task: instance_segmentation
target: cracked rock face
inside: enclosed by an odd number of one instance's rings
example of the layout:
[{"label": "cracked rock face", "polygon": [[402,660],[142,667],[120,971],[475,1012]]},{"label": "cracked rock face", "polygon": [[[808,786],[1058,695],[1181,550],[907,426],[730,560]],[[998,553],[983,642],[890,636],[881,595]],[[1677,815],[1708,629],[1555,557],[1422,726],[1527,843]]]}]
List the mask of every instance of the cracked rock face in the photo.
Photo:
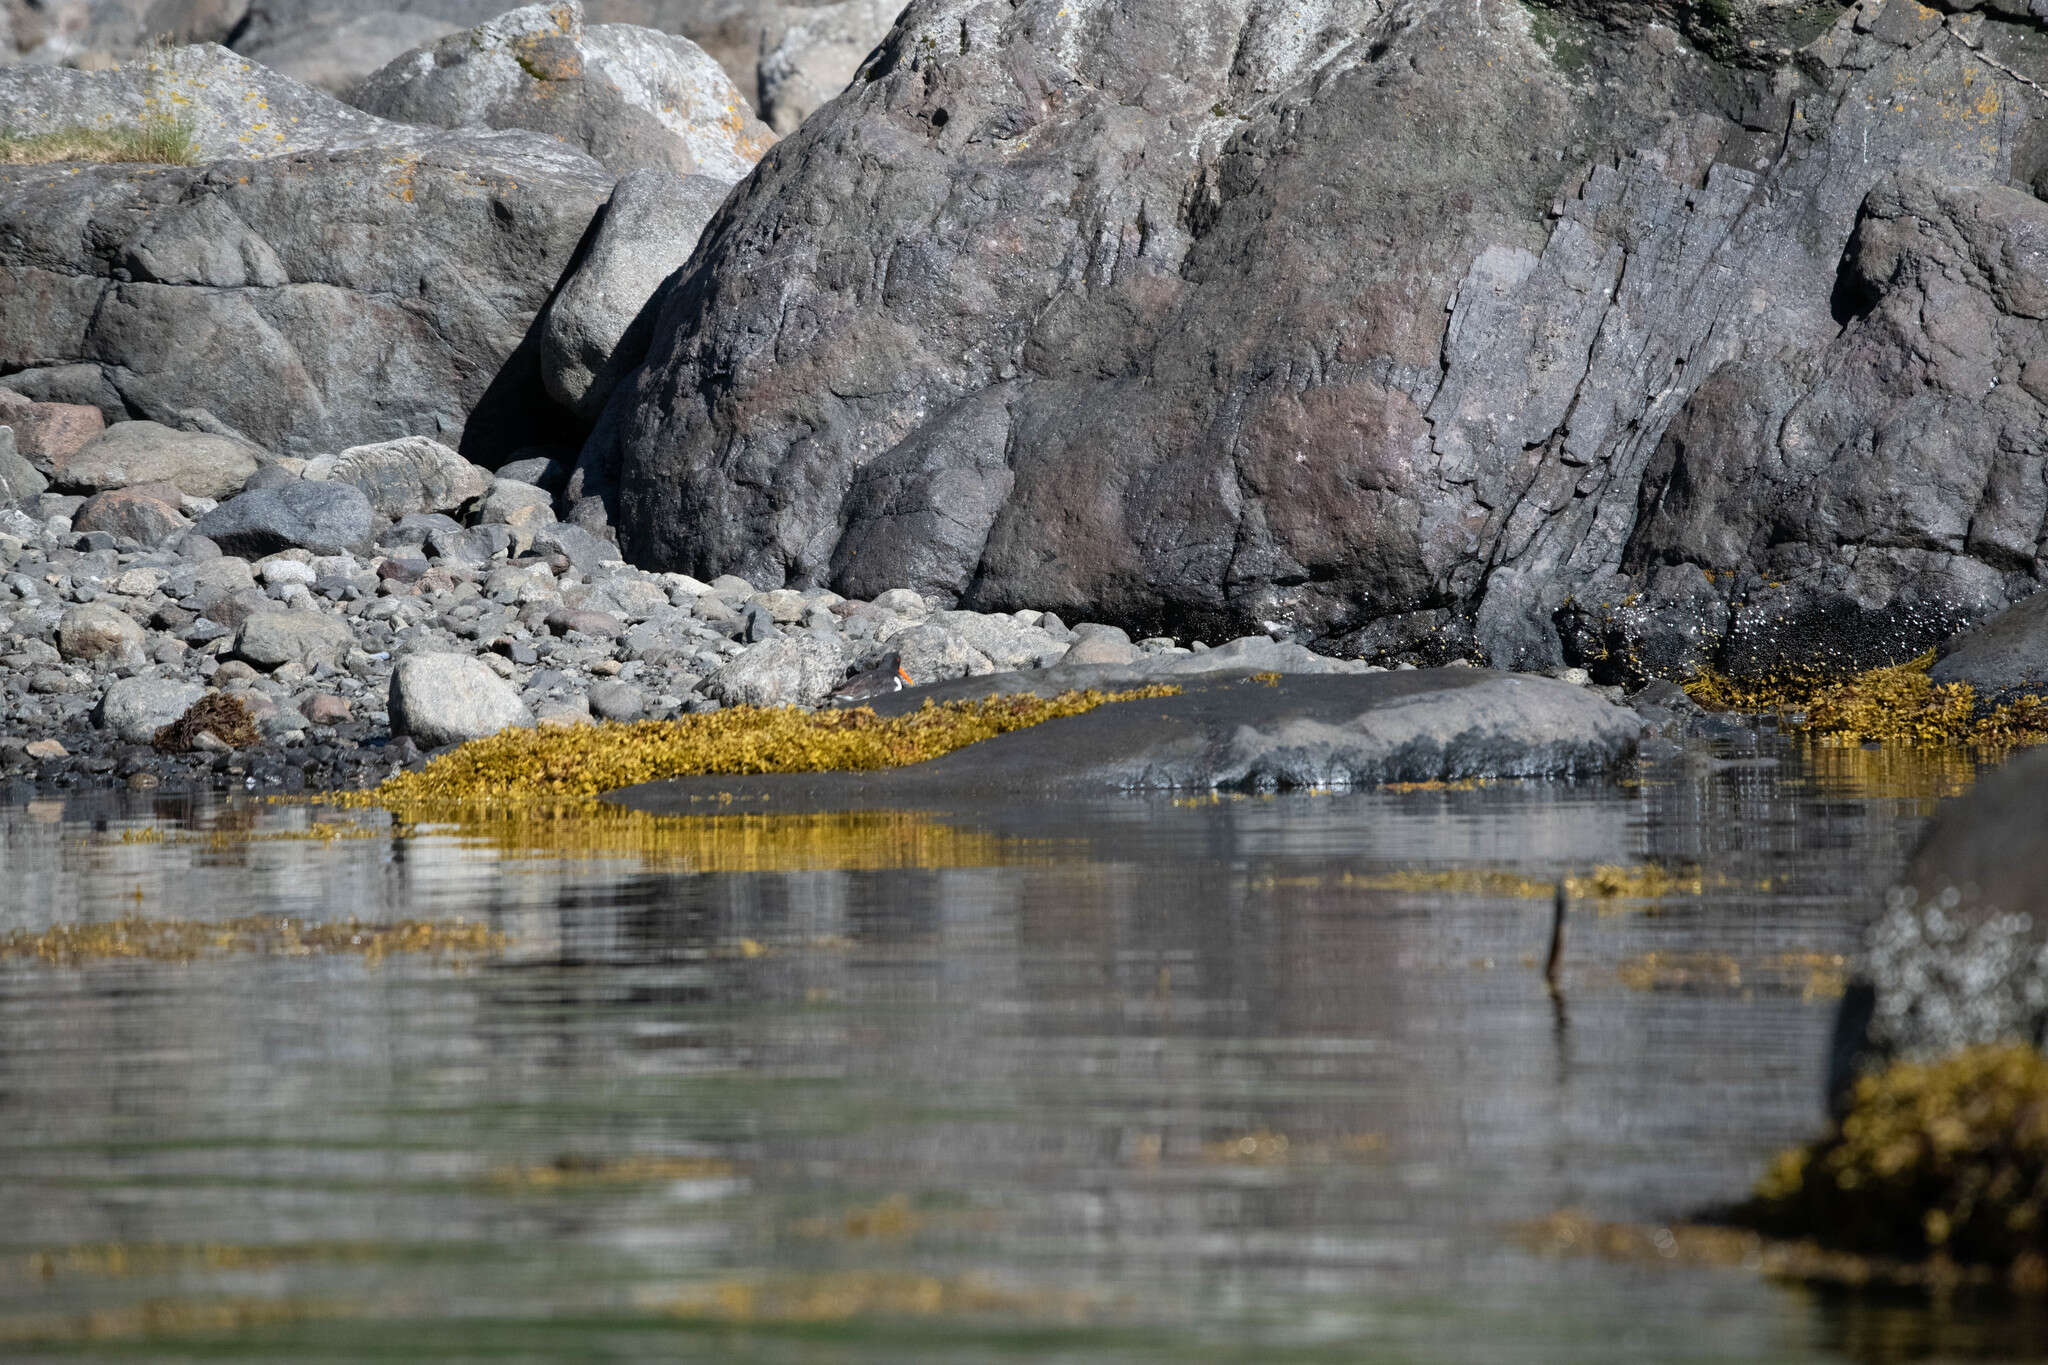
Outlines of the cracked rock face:
[{"label": "cracked rock face", "polygon": [[2048,44],[2017,22],[1858,5],[1823,33],[1680,35],[1631,7],[1599,7],[1613,26],[1499,1],[1339,3],[915,0],[846,94],[777,146],[713,224],[688,276],[670,287],[641,368],[616,390],[584,462],[617,475],[621,544],[650,566],[866,595],[897,584],[982,612],[1026,606],[1205,633],[1270,630],[1380,657],[1476,656],[1519,668],[1582,662],[1618,677],[1718,663],[1748,671],[1885,661],[1918,651],[2036,586],[2044,509],[2034,355],[2044,98],[2005,72],[2048,74]]},{"label": "cracked rock face", "polygon": [[613,179],[583,153],[534,133],[419,129],[371,117],[216,47],[195,46],[109,72],[0,68],[0,98],[21,134],[144,117],[152,108],[177,107],[190,122],[201,165],[0,166],[0,368],[9,387],[39,400],[94,404],[111,420],[134,417],[240,439],[277,454],[309,456],[428,432],[488,464],[541,438],[559,421],[540,387],[538,347],[527,335]]}]

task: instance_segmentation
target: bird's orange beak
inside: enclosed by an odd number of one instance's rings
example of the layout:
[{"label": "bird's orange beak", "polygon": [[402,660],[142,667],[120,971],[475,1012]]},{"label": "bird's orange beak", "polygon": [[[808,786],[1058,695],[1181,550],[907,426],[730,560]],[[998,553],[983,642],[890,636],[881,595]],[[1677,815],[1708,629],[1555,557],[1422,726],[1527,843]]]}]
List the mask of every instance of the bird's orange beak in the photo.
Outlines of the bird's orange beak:
[{"label": "bird's orange beak", "polygon": [[905,685],[914,686],[914,682],[899,664],[896,669],[896,675]]}]

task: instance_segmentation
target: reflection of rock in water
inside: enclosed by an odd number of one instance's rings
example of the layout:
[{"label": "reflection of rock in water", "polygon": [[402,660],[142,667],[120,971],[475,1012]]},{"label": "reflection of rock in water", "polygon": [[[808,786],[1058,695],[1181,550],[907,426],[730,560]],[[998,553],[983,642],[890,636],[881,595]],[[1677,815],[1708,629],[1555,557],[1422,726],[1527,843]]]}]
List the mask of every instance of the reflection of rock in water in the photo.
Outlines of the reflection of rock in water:
[{"label": "reflection of rock in water", "polygon": [[1868,1011],[1866,1046],[1877,1056],[1931,1057],[1975,1044],[2002,1041],[2048,1042],[2048,804],[2048,748],[2018,756],[1944,812],[1868,932],[1865,945],[1868,997],[1860,994],[1846,1004],[1842,1030],[1853,1048],[1859,1012]]}]

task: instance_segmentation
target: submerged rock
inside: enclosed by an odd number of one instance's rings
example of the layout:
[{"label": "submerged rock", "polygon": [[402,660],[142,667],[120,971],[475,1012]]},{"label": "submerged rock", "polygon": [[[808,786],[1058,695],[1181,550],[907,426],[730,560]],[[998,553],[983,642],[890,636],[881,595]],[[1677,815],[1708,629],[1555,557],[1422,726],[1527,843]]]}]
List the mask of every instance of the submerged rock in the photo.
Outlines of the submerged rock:
[{"label": "submerged rock", "polygon": [[[871,802],[947,802],[1127,790],[1267,790],[1491,777],[1530,777],[1603,772],[1631,756],[1642,726],[1633,713],[1555,680],[1467,669],[1340,675],[1254,676],[1228,672],[1181,679],[1181,694],[1109,707],[994,739],[915,767],[882,772],[753,779],[687,779],[635,788],[614,799],[653,813],[684,809],[710,791],[771,797],[780,803],[827,806]],[[1150,676],[1119,668],[1056,667],[907,690],[875,703],[877,713],[892,716],[937,701],[1011,695],[1048,697],[1079,689],[1111,691],[1152,683]]]}]

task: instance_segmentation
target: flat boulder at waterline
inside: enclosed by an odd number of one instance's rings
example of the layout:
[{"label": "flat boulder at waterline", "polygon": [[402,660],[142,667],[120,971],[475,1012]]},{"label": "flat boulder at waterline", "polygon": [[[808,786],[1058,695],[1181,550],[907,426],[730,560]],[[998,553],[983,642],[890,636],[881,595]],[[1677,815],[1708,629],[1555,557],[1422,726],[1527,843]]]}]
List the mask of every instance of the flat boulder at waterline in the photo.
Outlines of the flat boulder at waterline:
[{"label": "flat boulder at waterline", "polygon": [[[893,770],[748,778],[697,778],[650,784],[613,795],[623,805],[658,813],[685,809],[711,795],[773,799],[779,807],[919,804],[1127,790],[1269,790],[1480,778],[1550,777],[1604,772],[1632,756],[1641,727],[1635,715],[1575,686],[1545,678],[1469,668],[1348,675],[1205,674],[1177,679],[1179,694],[1118,703],[988,740],[924,764]],[[987,676],[906,691],[876,703],[877,712],[894,715],[936,701],[1011,695],[1051,696],[1077,689],[1120,690],[1151,683],[1147,674],[1115,667],[1057,667]]]}]

